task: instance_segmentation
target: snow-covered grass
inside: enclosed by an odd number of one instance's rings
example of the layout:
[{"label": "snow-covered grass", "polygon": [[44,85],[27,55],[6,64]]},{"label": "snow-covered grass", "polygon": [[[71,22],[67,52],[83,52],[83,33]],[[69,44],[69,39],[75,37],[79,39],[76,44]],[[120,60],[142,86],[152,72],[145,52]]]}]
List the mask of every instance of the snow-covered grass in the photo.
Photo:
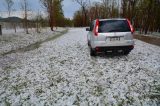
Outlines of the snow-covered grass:
[{"label": "snow-covered grass", "polygon": [[[147,36],[156,37],[160,38],[160,33],[158,32],[148,32],[148,34],[143,34],[141,35]],[[139,31],[134,32],[137,34],[140,34]]]},{"label": "snow-covered grass", "polygon": [[[12,28],[12,29],[7,28],[9,29],[2,28],[2,34],[5,35],[11,34],[15,33],[15,29]],[[24,29],[22,28],[17,28],[16,31],[16,33],[23,33],[24,31]]]},{"label": "snow-covered grass", "polygon": [[13,30],[9,30],[5,31],[6,32],[2,35],[4,36],[0,36],[0,55],[8,52],[12,50],[17,50],[15,49],[23,48],[30,45],[35,43],[38,42],[42,41],[48,38],[52,37],[57,34],[63,31],[64,30],[66,29],[62,28],[57,28],[55,32],[52,32],[49,28],[45,28],[41,30],[41,33],[38,33],[34,30],[36,29],[31,29],[29,30],[29,34],[25,34],[24,30],[20,29],[17,30],[17,33],[14,33]]},{"label": "snow-covered grass", "polygon": [[21,53],[21,52],[14,53],[1,57],[0,58],[0,105],[10,104],[14,106],[21,105],[33,105],[42,106],[46,105],[61,106],[70,106],[74,105],[87,106],[103,106],[107,105],[123,106],[127,106],[131,105],[136,106],[158,106],[160,103],[159,99],[155,95],[159,95],[152,92],[155,87],[160,86],[160,47],[145,43],[135,39],[136,43],[135,48],[128,56],[120,56],[110,57],[106,56],[90,57],[86,39],[86,34],[85,29],[77,28],[75,29],[70,29],[68,33],[60,37],[55,40],[43,43],[40,48],[34,50]]}]

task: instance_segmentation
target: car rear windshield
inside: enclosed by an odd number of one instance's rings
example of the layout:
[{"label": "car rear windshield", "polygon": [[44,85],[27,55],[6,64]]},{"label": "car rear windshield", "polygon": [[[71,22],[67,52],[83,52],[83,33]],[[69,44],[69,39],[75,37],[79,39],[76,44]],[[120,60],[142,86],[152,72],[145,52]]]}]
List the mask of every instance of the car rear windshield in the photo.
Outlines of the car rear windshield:
[{"label": "car rear windshield", "polygon": [[113,32],[130,32],[131,31],[129,26],[127,20],[106,20],[104,21],[100,21],[99,24],[99,28],[98,32],[100,33]]}]

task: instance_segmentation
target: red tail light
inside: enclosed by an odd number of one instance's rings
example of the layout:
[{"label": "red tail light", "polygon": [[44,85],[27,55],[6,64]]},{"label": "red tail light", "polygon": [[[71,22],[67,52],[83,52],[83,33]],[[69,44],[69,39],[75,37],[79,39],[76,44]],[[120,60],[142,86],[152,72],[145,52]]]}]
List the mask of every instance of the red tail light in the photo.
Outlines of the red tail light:
[{"label": "red tail light", "polygon": [[94,49],[97,51],[99,51],[99,48],[97,47]]},{"label": "red tail light", "polygon": [[131,22],[127,19],[127,21],[131,30],[131,33],[134,33],[134,29],[132,25],[131,26]]},{"label": "red tail light", "polygon": [[99,21],[100,20],[96,19],[96,24],[94,30],[94,31],[95,36],[98,36],[98,31],[99,25]]}]

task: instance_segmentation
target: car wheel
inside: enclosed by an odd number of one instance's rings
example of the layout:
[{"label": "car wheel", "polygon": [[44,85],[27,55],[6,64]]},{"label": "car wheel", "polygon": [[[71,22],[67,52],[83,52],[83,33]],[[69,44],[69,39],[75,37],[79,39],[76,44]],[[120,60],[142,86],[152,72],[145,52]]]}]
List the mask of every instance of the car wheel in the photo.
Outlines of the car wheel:
[{"label": "car wheel", "polygon": [[90,45],[89,41],[87,42],[89,47],[90,47]]},{"label": "car wheel", "polygon": [[127,55],[131,52],[127,50],[125,52],[124,50],[124,55]]},{"label": "car wheel", "polygon": [[90,49],[90,56],[96,56],[96,51],[94,51],[91,47]]}]

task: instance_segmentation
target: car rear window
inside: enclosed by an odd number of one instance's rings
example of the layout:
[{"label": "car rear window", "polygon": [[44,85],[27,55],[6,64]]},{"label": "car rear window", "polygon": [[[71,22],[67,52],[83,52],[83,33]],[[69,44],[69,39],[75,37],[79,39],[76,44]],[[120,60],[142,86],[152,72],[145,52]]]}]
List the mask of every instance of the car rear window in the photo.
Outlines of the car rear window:
[{"label": "car rear window", "polygon": [[100,21],[99,24],[99,28],[98,32],[100,33],[113,32],[130,32],[131,31],[129,26],[127,20],[106,20],[104,21]]}]

